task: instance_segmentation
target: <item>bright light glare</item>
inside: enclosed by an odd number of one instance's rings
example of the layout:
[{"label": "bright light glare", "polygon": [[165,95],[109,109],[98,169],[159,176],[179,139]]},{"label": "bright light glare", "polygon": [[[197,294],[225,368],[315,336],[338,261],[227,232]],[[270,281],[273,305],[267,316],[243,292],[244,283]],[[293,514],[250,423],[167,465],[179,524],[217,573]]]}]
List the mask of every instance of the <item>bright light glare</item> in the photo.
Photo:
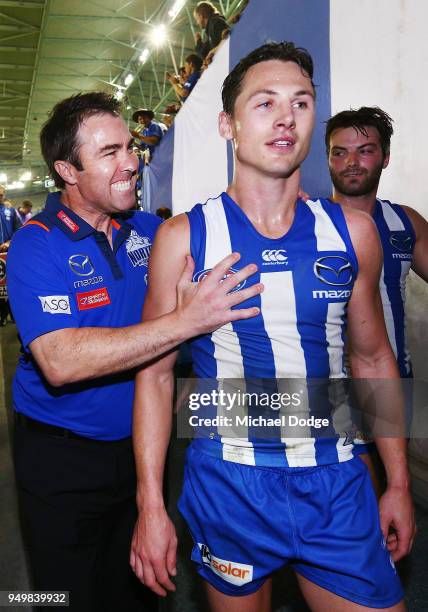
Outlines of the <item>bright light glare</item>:
[{"label": "bright light glare", "polygon": [[173,20],[174,20],[184,6],[186,0],[176,0],[170,11],[168,12],[168,16]]},{"label": "bright light glare", "polygon": [[25,187],[25,184],[21,181],[15,181],[8,185],[8,189],[11,190],[17,189]]},{"label": "bright light glare", "polygon": [[141,63],[145,63],[147,61],[150,52],[148,48],[145,48],[142,52],[139,58],[139,60]]},{"label": "bright light glare", "polygon": [[7,183],[7,175],[5,173],[1,173],[3,174],[0,174],[0,183]]},{"label": "bright light glare", "polygon": [[19,180],[22,182],[30,181],[32,177],[32,175],[30,171],[25,171],[21,176]]},{"label": "bright light glare", "polygon": [[117,99],[119,100],[123,99],[124,95],[124,94],[122,90],[116,90],[118,91],[114,94]]},{"label": "bright light glare", "polygon": [[124,82],[125,86],[129,86],[133,81],[134,80],[134,76],[131,74],[129,74],[125,77]]},{"label": "bright light glare", "polygon": [[159,24],[159,25],[155,27],[152,31],[151,36],[152,41],[155,46],[160,46],[165,42],[167,37],[166,28],[165,24]]}]

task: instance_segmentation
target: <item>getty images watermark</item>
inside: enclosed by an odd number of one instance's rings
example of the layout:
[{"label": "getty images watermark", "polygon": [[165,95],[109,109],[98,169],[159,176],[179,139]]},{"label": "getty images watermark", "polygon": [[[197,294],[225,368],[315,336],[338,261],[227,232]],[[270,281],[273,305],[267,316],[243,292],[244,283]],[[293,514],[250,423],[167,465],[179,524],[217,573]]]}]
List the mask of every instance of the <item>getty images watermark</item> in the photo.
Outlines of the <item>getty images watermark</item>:
[{"label": "getty images watermark", "polygon": [[397,380],[371,379],[179,379],[177,391],[177,432],[179,437],[212,437],[216,435],[239,438],[256,437],[262,439],[292,437],[305,438],[341,436],[350,439],[371,439],[375,437],[403,437],[428,438],[428,381],[403,379]]}]

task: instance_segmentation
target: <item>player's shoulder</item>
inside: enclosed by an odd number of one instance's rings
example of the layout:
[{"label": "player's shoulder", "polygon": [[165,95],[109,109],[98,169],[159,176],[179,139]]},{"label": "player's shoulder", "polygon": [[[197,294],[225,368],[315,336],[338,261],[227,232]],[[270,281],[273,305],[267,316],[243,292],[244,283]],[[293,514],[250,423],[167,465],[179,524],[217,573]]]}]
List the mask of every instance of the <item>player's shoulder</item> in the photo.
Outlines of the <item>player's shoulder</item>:
[{"label": "player's shoulder", "polygon": [[364,230],[367,226],[375,228],[371,215],[359,210],[353,208],[347,205],[333,200],[329,198],[320,197],[318,198],[310,198],[305,202],[316,216],[318,213],[327,212],[332,217],[343,216],[350,231],[351,227],[355,231]]},{"label": "player's shoulder", "polygon": [[177,240],[181,239],[187,235],[189,231],[189,222],[188,217],[186,213],[182,213],[165,220],[160,226],[157,235],[158,239],[167,240]]},{"label": "player's shoulder", "polygon": [[408,224],[411,226],[407,229],[413,229],[417,234],[419,229],[420,230],[426,227],[427,221],[416,209],[406,204],[402,204],[394,203],[388,200],[378,199],[377,200],[382,208],[383,215],[387,214],[388,209],[397,215],[404,224],[404,225]]}]

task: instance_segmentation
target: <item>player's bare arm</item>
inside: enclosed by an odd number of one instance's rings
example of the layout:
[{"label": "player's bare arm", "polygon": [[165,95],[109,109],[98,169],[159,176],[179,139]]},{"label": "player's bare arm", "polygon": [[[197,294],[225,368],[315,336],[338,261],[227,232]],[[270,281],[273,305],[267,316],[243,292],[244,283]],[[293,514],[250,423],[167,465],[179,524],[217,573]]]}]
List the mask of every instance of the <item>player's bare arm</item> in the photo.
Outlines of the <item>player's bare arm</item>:
[{"label": "player's bare arm", "polygon": [[[179,221],[174,220],[160,229],[160,243],[166,244],[164,252],[169,254],[167,267],[162,253],[163,266],[178,270],[174,288],[174,303],[170,308],[156,311],[156,319],[124,328],[74,328],[57,330],[40,336],[30,344],[30,349],[48,382],[55,387],[81,380],[94,378],[137,367],[170,350],[190,337],[211,331],[232,320],[255,316],[258,309],[230,310],[236,304],[261,291],[261,285],[228,295],[231,289],[254,272],[256,266],[247,266],[238,273],[219,284],[227,270],[239,260],[239,254],[231,254],[216,266],[207,282],[199,284],[192,283],[193,263],[190,257],[182,256],[178,268],[171,254],[169,242],[174,226],[188,222],[183,216]],[[157,272],[153,284],[158,284]]]},{"label": "player's bare arm", "polygon": [[[174,527],[167,514],[163,499],[163,478],[166,452],[170,438],[174,381],[173,370],[176,354],[174,350],[144,367],[137,375],[134,408],[133,433],[138,482],[137,503],[139,514],[132,541],[130,563],[138,578],[159,595],[165,595],[168,590],[175,590],[170,577],[175,575],[176,551],[177,542]],[[157,235],[149,263],[149,288],[144,307],[143,318],[147,321],[176,309],[182,311],[182,269],[189,255],[190,234],[187,215],[180,215],[162,225]],[[211,281],[207,289],[210,294],[217,288],[226,270],[217,266],[201,285]],[[254,309],[244,310],[229,310],[223,319],[223,323],[256,314]],[[256,290],[252,288],[242,291],[238,301],[234,294],[227,296],[229,307],[261,291],[261,285]],[[187,324],[193,325],[193,336],[201,333],[191,316]],[[220,284],[226,292],[233,288],[227,278]],[[232,284],[237,285],[244,270],[232,276],[239,276]],[[204,319],[210,316],[209,309],[200,313]],[[168,264],[165,266],[165,251],[169,253]],[[255,270],[254,266],[247,266],[249,274]],[[193,290],[198,291],[196,283]],[[234,262],[237,257],[231,256]]]},{"label": "player's bare arm", "polygon": [[412,268],[416,274],[428,283],[428,223],[425,218],[413,209],[407,206],[401,206],[407,214],[412,224],[416,238],[414,247]]},{"label": "player's bare arm", "polygon": [[[348,325],[350,360],[353,377],[364,379],[399,379],[398,367],[387,337],[378,287],[382,261],[382,251],[375,226],[371,218],[362,212],[343,207],[351,237],[358,259],[359,271],[348,309]],[[406,454],[407,442],[404,437],[378,437],[374,438],[384,464],[387,477],[387,488],[379,503],[379,507],[382,531],[387,540],[390,529],[397,531],[397,540],[392,555],[393,560],[398,560],[410,551],[416,530],[412,500],[409,489],[409,479]],[[364,246],[368,244],[372,245],[369,251]]]}]

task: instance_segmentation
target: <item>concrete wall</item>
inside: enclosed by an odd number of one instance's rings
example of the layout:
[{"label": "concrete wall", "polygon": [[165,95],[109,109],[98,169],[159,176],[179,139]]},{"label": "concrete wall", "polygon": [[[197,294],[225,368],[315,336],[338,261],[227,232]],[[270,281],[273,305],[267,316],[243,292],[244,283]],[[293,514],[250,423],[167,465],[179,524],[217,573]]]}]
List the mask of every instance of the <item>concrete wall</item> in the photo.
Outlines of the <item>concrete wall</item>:
[{"label": "concrete wall", "polygon": [[[330,0],[331,99],[332,114],[350,107],[357,108],[363,105],[377,105],[389,113],[395,121],[392,141],[390,166],[383,172],[379,192],[380,197],[412,206],[428,219],[428,183],[426,179],[428,162],[425,145],[428,140],[428,123],[426,115],[428,107],[428,81],[425,74],[428,63],[428,38],[425,33],[428,20],[428,3],[423,0]],[[408,332],[416,376],[428,379],[428,361],[427,357],[428,337],[428,286],[414,275],[410,275],[408,286]]]}]

